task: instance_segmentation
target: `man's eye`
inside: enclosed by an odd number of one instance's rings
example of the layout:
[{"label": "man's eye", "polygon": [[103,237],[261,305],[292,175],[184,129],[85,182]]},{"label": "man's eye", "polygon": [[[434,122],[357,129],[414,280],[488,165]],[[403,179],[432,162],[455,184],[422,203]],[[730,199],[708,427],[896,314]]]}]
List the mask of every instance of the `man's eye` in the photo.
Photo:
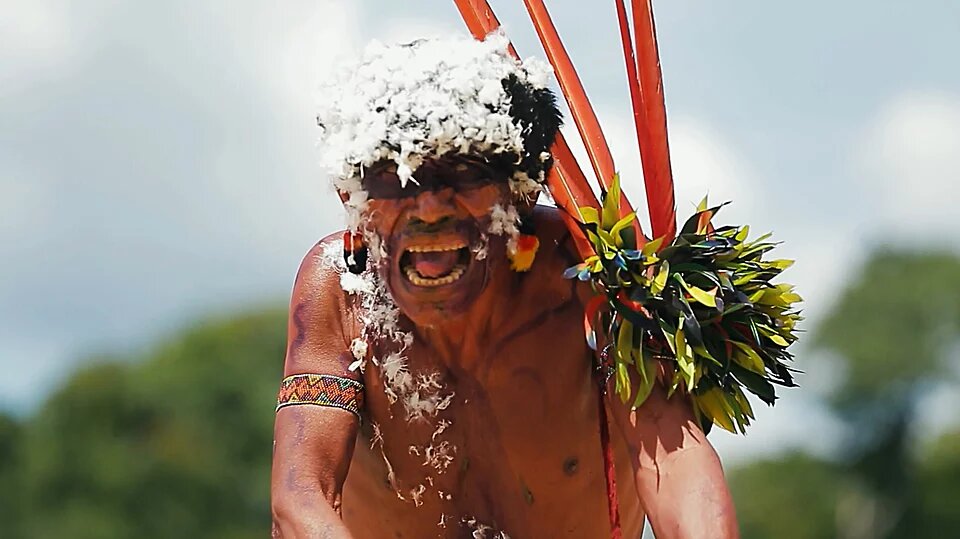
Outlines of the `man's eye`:
[{"label": "man's eye", "polygon": [[458,182],[461,186],[467,188],[477,188],[485,186],[492,183],[491,179],[485,175],[472,175],[462,178]]},{"label": "man's eye", "polygon": [[398,178],[368,178],[363,179],[362,184],[364,188],[368,193],[371,198],[399,198],[404,197],[407,191],[401,185]]},{"label": "man's eye", "polygon": [[479,188],[493,183],[494,181],[491,176],[487,171],[475,168],[471,168],[466,170],[459,170],[456,174],[446,177],[444,183],[457,190]]}]

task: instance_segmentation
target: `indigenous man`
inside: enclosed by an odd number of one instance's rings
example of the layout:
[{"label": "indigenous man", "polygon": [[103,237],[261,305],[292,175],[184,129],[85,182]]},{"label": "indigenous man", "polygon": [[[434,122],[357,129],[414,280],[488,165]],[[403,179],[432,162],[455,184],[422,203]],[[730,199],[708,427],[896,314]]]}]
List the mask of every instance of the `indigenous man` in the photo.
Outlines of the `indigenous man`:
[{"label": "indigenous man", "polygon": [[[272,488],[275,537],[425,538],[429,537],[598,538],[610,535],[597,410],[599,385],[582,329],[584,302],[591,292],[582,282],[562,279],[563,270],[579,261],[557,209],[534,205],[552,160],[548,151],[560,124],[553,96],[545,87],[550,68],[534,61],[519,63],[508,56],[505,37],[494,34],[482,42],[465,39],[421,41],[401,46],[370,45],[361,61],[328,88],[319,118],[322,146],[350,218],[348,232],[323,239],[305,256],[291,301],[288,350],[277,413]],[[612,436],[624,536],[639,538],[646,515],[659,539],[737,537],[734,512],[718,457],[698,426],[687,400],[659,388],[635,411],[615,397],[606,400],[615,424]]]}]

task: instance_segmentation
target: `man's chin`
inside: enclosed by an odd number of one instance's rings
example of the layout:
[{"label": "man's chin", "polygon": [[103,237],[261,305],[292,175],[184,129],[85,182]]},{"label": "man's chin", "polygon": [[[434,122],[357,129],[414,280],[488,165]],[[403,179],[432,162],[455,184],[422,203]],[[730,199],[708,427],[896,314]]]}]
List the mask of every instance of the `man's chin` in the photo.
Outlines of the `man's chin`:
[{"label": "man's chin", "polygon": [[456,321],[465,313],[462,312],[453,312],[447,309],[432,306],[428,307],[418,306],[411,310],[405,309],[400,305],[400,311],[412,321],[414,325],[420,328],[438,328]]},{"label": "man's chin", "polygon": [[[485,280],[483,275],[467,275],[459,281],[442,287],[426,287],[416,286],[403,276],[394,273],[389,280],[391,295],[402,313],[419,327],[435,327],[444,325],[459,318],[468,312],[484,288]],[[482,268],[472,268],[478,271]]]}]

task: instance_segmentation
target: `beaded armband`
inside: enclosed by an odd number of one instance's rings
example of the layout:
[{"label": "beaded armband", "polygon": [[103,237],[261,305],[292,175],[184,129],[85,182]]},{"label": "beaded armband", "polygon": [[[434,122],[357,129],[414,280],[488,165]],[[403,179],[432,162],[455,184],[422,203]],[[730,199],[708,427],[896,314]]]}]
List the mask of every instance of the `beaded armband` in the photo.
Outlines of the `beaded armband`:
[{"label": "beaded armband", "polygon": [[277,411],[286,406],[299,405],[314,405],[338,408],[351,412],[360,417],[360,409],[363,404],[364,396],[363,384],[351,379],[337,376],[322,374],[298,374],[285,377],[281,383],[277,401]]}]

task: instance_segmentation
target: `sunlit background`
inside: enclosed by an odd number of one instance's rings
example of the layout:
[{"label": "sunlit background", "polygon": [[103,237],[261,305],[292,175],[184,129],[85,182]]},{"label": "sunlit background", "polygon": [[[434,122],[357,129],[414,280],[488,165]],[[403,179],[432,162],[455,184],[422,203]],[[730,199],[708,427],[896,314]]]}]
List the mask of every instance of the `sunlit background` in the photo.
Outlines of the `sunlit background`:
[{"label": "sunlit background", "polygon": [[[3,0],[0,12],[0,537],[261,537],[267,533],[271,402],[281,369],[286,301],[299,260],[318,238],[338,229],[343,217],[336,197],[318,170],[314,109],[319,84],[339,58],[356,53],[368,40],[401,41],[465,31],[451,0],[325,0],[241,1]],[[714,201],[733,200],[717,220],[775,232],[782,255],[799,260],[784,276],[805,296],[806,334],[797,349],[802,388],[786,391],[776,407],[761,410],[749,436],[710,434],[728,469],[746,537],[938,537],[946,527],[960,525],[960,326],[960,69],[960,4],[952,0],[809,2],[676,0],[656,2],[679,212],[685,215],[707,192]],[[547,2],[599,115],[633,201],[643,197],[613,2]],[[522,56],[542,54],[520,1],[491,1]],[[578,140],[569,120],[568,140]]]}]

